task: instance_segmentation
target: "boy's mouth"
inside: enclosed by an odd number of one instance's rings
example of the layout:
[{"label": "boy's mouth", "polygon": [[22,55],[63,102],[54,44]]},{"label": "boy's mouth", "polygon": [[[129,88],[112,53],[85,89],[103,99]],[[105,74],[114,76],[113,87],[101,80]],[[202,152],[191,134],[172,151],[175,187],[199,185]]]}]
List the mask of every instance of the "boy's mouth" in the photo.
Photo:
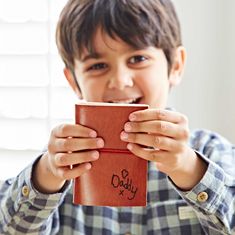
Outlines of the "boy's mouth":
[{"label": "boy's mouth", "polygon": [[139,104],[141,100],[141,97],[137,97],[139,98],[132,98],[117,100],[113,100],[107,102],[109,103],[113,103],[128,104]]}]

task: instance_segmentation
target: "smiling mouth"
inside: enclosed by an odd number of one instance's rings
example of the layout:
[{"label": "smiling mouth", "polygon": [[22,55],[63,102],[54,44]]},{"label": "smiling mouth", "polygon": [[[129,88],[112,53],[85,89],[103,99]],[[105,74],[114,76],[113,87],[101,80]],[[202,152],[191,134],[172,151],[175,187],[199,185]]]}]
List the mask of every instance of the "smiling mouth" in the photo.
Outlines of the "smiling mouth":
[{"label": "smiling mouth", "polygon": [[108,101],[108,103],[113,103],[128,104],[139,104],[141,100],[141,97],[137,97],[139,98],[132,98],[128,99],[116,100]]}]

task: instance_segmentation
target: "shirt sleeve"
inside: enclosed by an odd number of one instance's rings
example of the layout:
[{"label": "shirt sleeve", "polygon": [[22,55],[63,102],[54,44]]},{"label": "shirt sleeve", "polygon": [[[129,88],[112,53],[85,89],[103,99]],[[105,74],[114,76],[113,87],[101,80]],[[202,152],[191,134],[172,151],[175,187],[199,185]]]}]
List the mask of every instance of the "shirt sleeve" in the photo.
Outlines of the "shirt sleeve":
[{"label": "shirt sleeve", "polygon": [[235,170],[235,147],[219,135],[209,133],[199,132],[193,147],[198,156],[208,163],[207,171],[199,183],[190,191],[186,192],[182,191],[173,185],[181,196],[183,198],[193,207],[205,231],[209,234],[231,234],[235,233]]},{"label": "shirt sleeve", "polygon": [[26,168],[15,178],[10,179],[0,183],[0,234],[4,234],[8,235],[15,234],[27,234],[34,235],[39,234],[48,235],[52,235],[57,233],[59,229],[59,221],[58,208],[62,203],[66,193],[70,186],[70,182],[67,182],[60,193],[52,194],[43,194],[39,192],[34,188],[31,180],[33,165],[37,162],[39,158]]}]

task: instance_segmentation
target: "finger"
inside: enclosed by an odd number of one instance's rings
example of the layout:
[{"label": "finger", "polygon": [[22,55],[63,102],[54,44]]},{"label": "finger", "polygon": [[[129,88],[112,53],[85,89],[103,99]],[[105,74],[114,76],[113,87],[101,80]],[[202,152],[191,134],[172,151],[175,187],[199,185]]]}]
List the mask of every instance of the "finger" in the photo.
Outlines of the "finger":
[{"label": "finger", "polygon": [[137,144],[142,145],[149,147],[153,147],[153,148],[171,152],[176,153],[180,152],[183,148],[183,143],[172,138],[161,136],[157,136],[146,134],[135,134],[122,132],[121,135],[121,139],[124,141]]},{"label": "finger", "polygon": [[87,127],[81,125],[63,124],[62,125],[56,126],[52,131],[52,136],[59,137],[57,138],[75,137],[96,137],[97,135],[97,133],[93,130]]},{"label": "finger", "polygon": [[101,148],[104,146],[104,142],[102,138],[57,138],[49,142],[48,147],[49,152],[55,153],[62,152],[72,152],[90,149],[94,149]]},{"label": "finger", "polygon": [[59,153],[55,155],[55,164],[60,167],[74,165],[97,160],[99,157],[99,152],[97,151],[85,151],[87,152],[69,153]]},{"label": "finger", "polygon": [[177,124],[182,123],[187,123],[187,117],[184,115],[180,113],[173,111],[169,110],[155,109],[148,109],[144,110],[138,111],[131,113],[129,117],[130,121],[141,121],[156,120],[160,120],[170,122]]},{"label": "finger", "polygon": [[150,133],[167,136],[172,138],[179,139],[187,139],[189,135],[189,130],[184,126],[178,124],[170,123],[172,122],[160,121],[147,121],[143,122],[127,122],[124,126],[124,130],[127,132],[137,132]]},{"label": "finger", "polygon": [[142,158],[149,161],[156,162],[163,165],[172,165],[176,158],[172,157],[172,154],[166,151],[144,148],[136,144],[130,143],[127,146],[127,147],[133,154]]},{"label": "finger", "polygon": [[86,172],[91,169],[92,166],[91,163],[84,163],[75,166],[71,169],[70,167],[65,167],[57,168],[56,173],[59,178],[66,180],[75,179],[73,178],[79,177]]},{"label": "finger", "polygon": [[170,172],[171,172],[178,168],[179,164],[179,159],[177,154],[172,154],[171,152],[159,150],[147,149],[139,146],[139,145],[131,143],[130,142],[127,146],[128,149],[135,155],[141,157],[141,158],[152,162],[156,162],[157,166],[158,169],[163,172],[167,174]]},{"label": "finger", "polygon": [[128,143],[127,147],[133,154],[146,160],[151,161],[157,162],[161,160],[161,159],[156,156],[162,156],[160,155],[164,153],[164,151],[151,149],[142,147],[137,144],[132,143]]}]

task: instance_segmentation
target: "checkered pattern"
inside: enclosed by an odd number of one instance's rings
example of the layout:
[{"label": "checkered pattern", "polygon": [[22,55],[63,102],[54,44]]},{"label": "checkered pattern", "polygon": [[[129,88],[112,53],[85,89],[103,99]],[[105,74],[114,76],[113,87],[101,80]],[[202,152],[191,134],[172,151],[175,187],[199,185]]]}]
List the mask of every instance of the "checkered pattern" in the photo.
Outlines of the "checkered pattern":
[{"label": "checkered pattern", "polygon": [[[193,132],[189,144],[199,155],[209,163],[208,169],[201,182],[188,192],[183,192],[179,190],[167,176],[157,171],[154,163],[149,163],[148,180],[148,203],[146,207],[97,207],[72,205],[72,188],[70,182],[66,185],[62,193],[50,195],[45,195],[41,194],[34,189],[30,181],[32,170],[32,165],[29,166],[15,178],[3,182],[0,186],[0,234],[29,234],[54,235],[52,234],[75,235],[118,235],[128,233],[138,235],[154,235],[159,234],[166,235],[170,234],[175,235],[179,234],[188,235],[193,234],[197,235],[204,234],[235,234],[235,159],[235,147],[219,135],[206,131],[199,130]],[[179,208],[183,207],[191,209],[191,216],[184,218],[180,217]],[[197,195],[201,192],[206,192],[209,196],[207,202],[198,202]],[[23,186],[29,186],[29,195],[24,196],[21,191]]]}]

